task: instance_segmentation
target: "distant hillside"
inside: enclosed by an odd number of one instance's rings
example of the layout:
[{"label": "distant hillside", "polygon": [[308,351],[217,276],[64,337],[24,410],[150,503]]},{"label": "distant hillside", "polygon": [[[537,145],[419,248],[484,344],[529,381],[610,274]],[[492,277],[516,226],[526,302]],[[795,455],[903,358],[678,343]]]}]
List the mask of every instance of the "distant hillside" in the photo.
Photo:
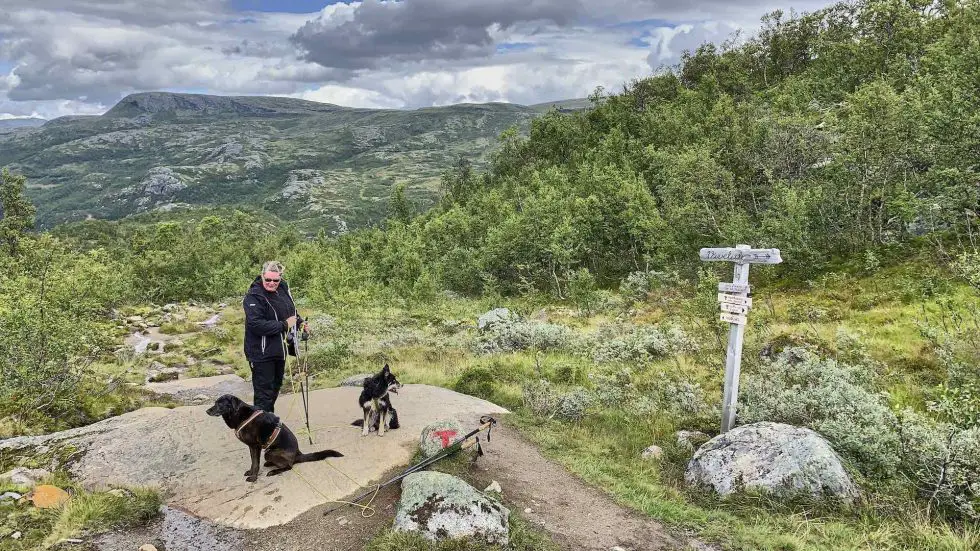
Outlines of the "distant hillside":
[{"label": "distant hillside", "polygon": [[14,130],[24,128],[28,128],[40,126],[47,122],[45,119],[37,118],[17,118],[15,119],[0,119],[0,133],[13,131]]},{"label": "distant hillside", "polygon": [[525,130],[530,119],[552,108],[581,108],[581,101],[524,106],[509,104],[468,104],[413,110],[359,109],[289,98],[249,96],[238,97],[154,92],[129,95],[102,116],[61,117],[36,128],[0,135],[0,164],[28,176],[30,197],[38,204],[38,220],[44,226],[90,217],[115,219],[142,212],[199,206],[255,205],[283,218],[300,221],[304,227],[335,229],[360,226],[382,218],[392,186],[405,182],[410,199],[426,205],[435,198],[440,174],[461,154],[480,167],[499,134],[515,124]]}]

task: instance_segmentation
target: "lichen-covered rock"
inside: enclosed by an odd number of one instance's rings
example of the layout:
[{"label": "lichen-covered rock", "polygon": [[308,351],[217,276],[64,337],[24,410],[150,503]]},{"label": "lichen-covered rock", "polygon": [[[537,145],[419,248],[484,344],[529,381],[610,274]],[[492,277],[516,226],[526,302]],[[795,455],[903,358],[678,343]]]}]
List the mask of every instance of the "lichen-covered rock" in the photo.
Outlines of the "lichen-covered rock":
[{"label": "lichen-covered rock", "polygon": [[430,540],[470,537],[484,540],[491,544],[506,545],[509,541],[509,510],[497,501],[481,493],[464,481],[454,476],[438,472],[422,471],[407,476],[402,483],[402,494],[394,521],[394,530],[399,531],[417,531]]},{"label": "lichen-covered rock", "polygon": [[813,430],[778,423],[762,422],[735,428],[708,441],[694,455],[686,468],[685,479],[690,484],[708,487],[725,496],[741,489],[755,489],[777,494],[804,492],[816,496],[833,496],[849,500],[858,497],[859,491],[843,467],[838,456],[826,440]]},{"label": "lichen-covered rock", "polygon": [[363,387],[364,380],[372,376],[372,374],[367,373],[365,374],[360,374],[351,376],[343,380],[338,386],[359,387]]},{"label": "lichen-covered rock", "polygon": [[481,331],[485,331],[492,327],[494,324],[506,323],[517,321],[517,317],[507,308],[496,308],[485,313],[479,316],[477,322],[478,329]]},{"label": "lichen-covered rock", "polygon": [[431,457],[445,448],[450,446],[462,438],[466,433],[462,425],[459,421],[452,419],[448,419],[435,422],[425,427],[420,436],[420,447],[422,452],[425,457]]}]

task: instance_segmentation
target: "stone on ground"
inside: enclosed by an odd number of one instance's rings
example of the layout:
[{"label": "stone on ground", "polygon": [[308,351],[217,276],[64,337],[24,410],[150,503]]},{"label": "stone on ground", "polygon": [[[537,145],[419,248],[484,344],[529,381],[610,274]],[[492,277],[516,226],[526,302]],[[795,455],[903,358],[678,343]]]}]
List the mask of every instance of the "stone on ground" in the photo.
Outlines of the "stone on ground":
[{"label": "stone on ground", "polygon": [[49,471],[42,469],[31,469],[24,467],[17,467],[6,473],[0,475],[0,482],[5,482],[14,485],[32,488],[43,479],[51,475]]},{"label": "stone on ground", "polygon": [[65,491],[55,486],[49,485],[39,485],[34,488],[29,498],[33,503],[35,507],[44,509],[59,508],[70,499],[70,495]]},{"label": "stone on ground", "polygon": [[0,440],[0,454],[13,460],[46,452],[71,456],[68,469],[86,487],[93,490],[144,486],[157,488],[169,505],[227,526],[242,528],[264,528],[285,523],[306,511],[329,500],[342,499],[361,492],[397,468],[402,469],[411,462],[422,428],[438,419],[457,417],[476,426],[481,415],[508,413],[497,405],[443,388],[425,385],[405,385],[393,399],[402,427],[385,433],[384,439],[373,433],[366,437],[350,422],[363,417],[357,402],[360,388],[346,387],[317,390],[310,393],[310,425],[314,432],[315,444],[311,446],[305,432],[301,395],[281,395],[275,411],[296,435],[302,452],[336,449],[345,457],[296,465],[293,471],[268,478],[268,468],[261,467],[257,483],[246,483],[243,474],[250,465],[248,450],[220,418],[205,415],[209,404],[173,408],[146,408],[87,426],[48,435]]},{"label": "stone on ground", "polygon": [[507,323],[518,320],[517,318],[508,308],[496,308],[485,313],[479,316],[477,322],[478,329],[481,331],[486,331],[496,324]]},{"label": "stone on ground", "polygon": [[372,374],[367,373],[363,374],[358,374],[347,378],[340,383],[340,386],[359,387],[363,387],[364,380],[372,376]]},{"label": "stone on ground", "polygon": [[509,540],[509,510],[497,501],[486,496],[459,478],[441,472],[421,471],[410,475],[403,479],[402,492],[394,522],[394,530],[399,531],[417,531],[430,540],[470,537],[478,538],[493,544],[506,545]]},{"label": "stone on ground", "polygon": [[450,446],[460,440],[468,432],[458,420],[454,419],[443,419],[430,424],[422,430],[419,443],[422,453],[424,457],[430,457],[438,453],[445,448]]},{"label": "stone on ground", "polygon": [[721,495],[727,495],[742,489],[755,489],[777,494],[797,493],[801,492],[816,496],[833,496],[850,500],[858,496],[859,492],[842,465],[840,459],[826,440],[813,430],[778,423],[762,422],[735,428],[710,440],[697,451],[687,466],[685,478],[689,484],[709,487]]},{"label": "stone on ground", "polygon": [[145,388],[157,394],[172,396],[179,400],[186,402],[198,402],[209,399],[213,400],[224,394],[232,394],[238,396],[247,401],[251,402],[252,385],[237,375],[221,375],[212,377],[190,378],[158,383],[148,383]]}]

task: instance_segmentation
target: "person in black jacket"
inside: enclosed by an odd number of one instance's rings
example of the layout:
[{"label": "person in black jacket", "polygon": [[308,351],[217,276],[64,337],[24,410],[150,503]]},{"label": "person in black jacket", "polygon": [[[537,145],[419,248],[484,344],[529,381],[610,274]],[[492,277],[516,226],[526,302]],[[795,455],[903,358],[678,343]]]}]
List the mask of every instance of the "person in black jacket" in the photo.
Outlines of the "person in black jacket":
[{"label": "person in black jacket", "polygon": [[263,264],[262,273],[253,282],[242,301],[246,319],[245,326],[244,351],[251,368],[255,408],[272,413],[284,379],[286,356],[288,352],[285,339],[287,333],[298,326],[308,331],[306,323],[298,314],[287,284],[283,279],[283,266],[275,261],[270,261]]}]

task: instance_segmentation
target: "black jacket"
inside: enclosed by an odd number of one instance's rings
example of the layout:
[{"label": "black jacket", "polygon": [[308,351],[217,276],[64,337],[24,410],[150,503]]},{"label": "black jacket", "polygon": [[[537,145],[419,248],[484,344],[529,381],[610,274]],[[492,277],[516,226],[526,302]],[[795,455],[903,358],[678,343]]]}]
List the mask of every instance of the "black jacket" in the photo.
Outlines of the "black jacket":
[{"label": "black jacket", "polygon": [[297,315],[297,327],[302,327],[303,319],[299,316],[285,280],[281,281],[276,293],[270,293],[263,288],[261,277],[256,277],[244,298],[243,303],[245,318],[244,352],[248,360],[253,363],[274,360],[285,360],[286,356],[283,340],[287,331],[286,317]]}]

